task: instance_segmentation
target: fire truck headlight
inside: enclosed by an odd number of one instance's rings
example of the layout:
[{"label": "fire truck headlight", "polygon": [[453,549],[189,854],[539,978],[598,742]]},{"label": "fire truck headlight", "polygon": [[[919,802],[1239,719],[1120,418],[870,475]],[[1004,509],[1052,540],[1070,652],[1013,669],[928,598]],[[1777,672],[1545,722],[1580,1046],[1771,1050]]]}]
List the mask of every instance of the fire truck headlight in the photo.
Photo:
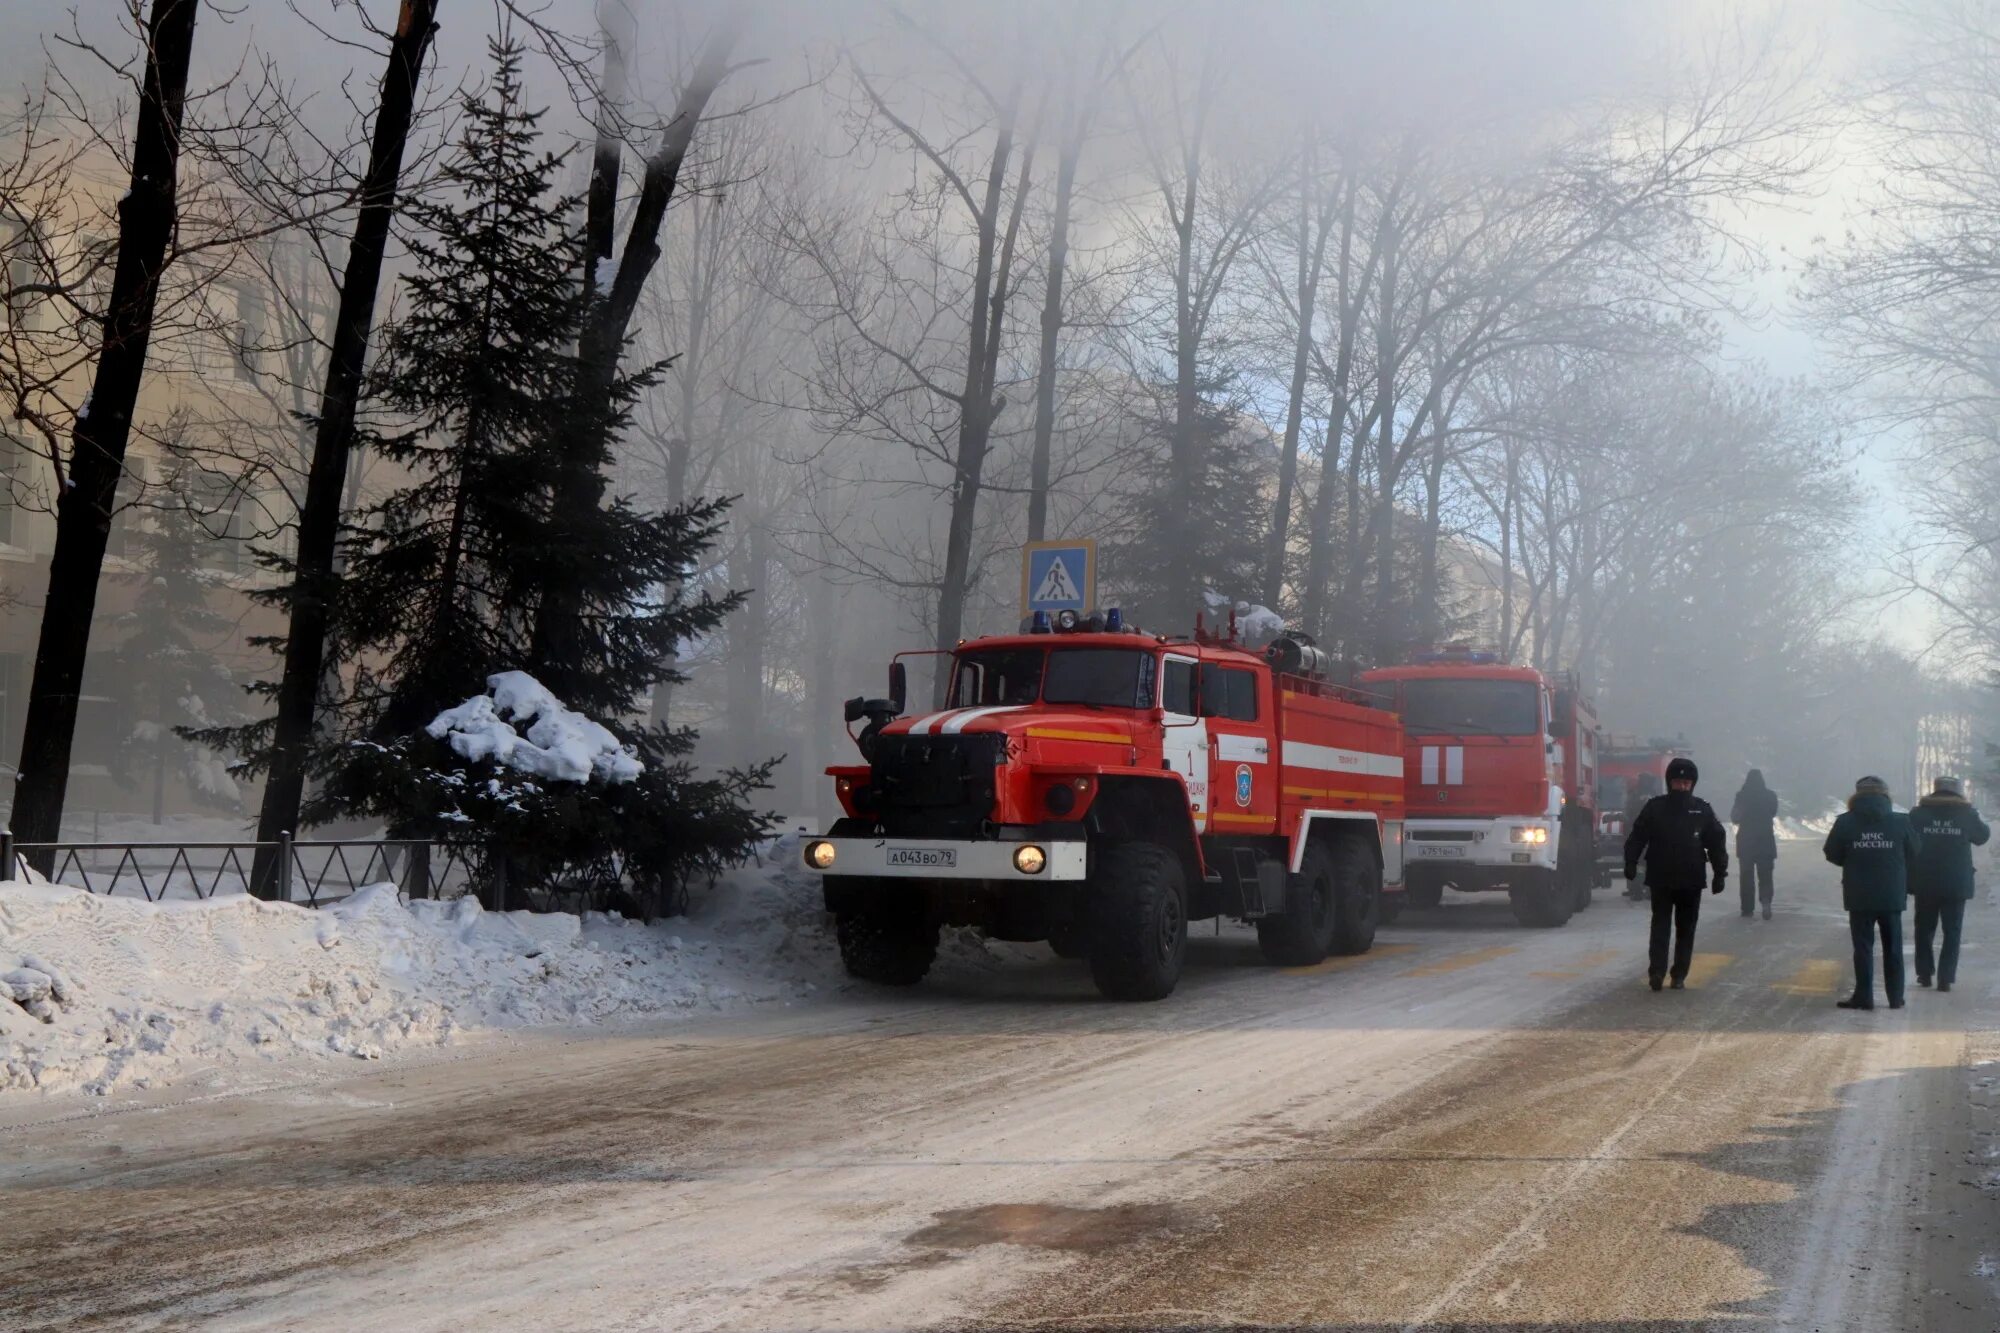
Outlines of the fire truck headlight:
[{"label": "fire truck headlight", "polygon": [[1074,810],[1077,802],[1077,791],[1067,780],[1053,785],[1047,790],[1044,800],[1049,812],[1058,817],[1066,816]]},{"label": "fire truck headlight", "polygon": [[833,843],[821,840],[808,843],[804,851],[804,857],[808,866],[820,870],[825,870],[831,867],[836,859],[836,849]]},{"label": "fire truck headlight", "polygon": [[1511,839],[1516,842],[1538,845],[1547,844],[1549,834],[1546,828],[1538,826],[1522,826],[1511,829]]},{"label": "fire truck headlight", "polygon": [[1016,849],[1013,855],[1015,868],[1022,873],[1031,875],[1040,873],[1046,865],[1046,855],[1041,847],[1031,844],[1026,844]]}]

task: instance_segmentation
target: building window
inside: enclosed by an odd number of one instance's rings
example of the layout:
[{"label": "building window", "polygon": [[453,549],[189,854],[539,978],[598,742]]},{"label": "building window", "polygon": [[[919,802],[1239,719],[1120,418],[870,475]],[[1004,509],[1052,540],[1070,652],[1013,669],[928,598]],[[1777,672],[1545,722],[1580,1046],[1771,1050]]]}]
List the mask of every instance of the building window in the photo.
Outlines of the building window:
[{"label": "building window", "polygon": [[25,711],[25,693],[23,673],[24,655],[17,653],[0,653],[0,773],[13,774],[12,764],[18,752],[18,739],[21,716]]},{"label": "building window", "polygon": [[17,545],[17,511],[19,503],[18,477],[22,456],[18,443],[9,436],[0,433],[0,545]]},{"label": "building window", "polygon": [[0,223],[0,273],[4,273],[5,301],[0,303],[0,326],[32,332],[40,327],[40,314],[47,297],[20,293],[20,288],[38,282],[40,270],[33,231],[27,226],[19,223]]}]

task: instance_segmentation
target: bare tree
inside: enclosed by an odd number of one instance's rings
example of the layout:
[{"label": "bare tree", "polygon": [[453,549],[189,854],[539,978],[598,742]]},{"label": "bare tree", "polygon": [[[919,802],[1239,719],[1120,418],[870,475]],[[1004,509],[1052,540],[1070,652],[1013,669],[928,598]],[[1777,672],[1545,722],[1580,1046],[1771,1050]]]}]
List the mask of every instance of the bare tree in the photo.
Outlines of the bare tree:
[{"label": "bare tree", "polygon": [[[154,0],[145,25],[146,63],[136,124],[130,189],[121,201],[118,255],[90,400],[76,415],[73,440],[57,503],[57,537],[37,649],[12,817],[14,829],[27,842],[52,842],[59,837],[79,695],[113,508],[145,364],[160,276],[175,223],[180,134],[198,0]],[[38,853],[38,870],[50,872],[54,853]]]},{"label": "bare tree", "polygon": [[[346,262],[315,427],[312,460],[299,516],[297,552],[293,562],[282,676],[277,687],[267,773],[258,822],[259,843],[270,844],[295,829],[304,786],[303,762],[322,685],[331,599],[337,594],[336,545],[360,386],[421,69],[435,29],[436,0],[403,0],[383,76],[371,147]],[[260,850],[251,888],[262,897],[276,893],[279,876],[270,852]]]}]

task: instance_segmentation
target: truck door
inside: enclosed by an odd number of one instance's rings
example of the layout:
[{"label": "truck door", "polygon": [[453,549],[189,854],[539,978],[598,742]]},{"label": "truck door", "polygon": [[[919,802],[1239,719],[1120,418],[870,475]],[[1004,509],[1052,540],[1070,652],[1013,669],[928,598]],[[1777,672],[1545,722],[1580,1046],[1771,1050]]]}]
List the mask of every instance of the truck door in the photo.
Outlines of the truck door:
[{"label": "truck door", "polygon": [[1198,714],[1195,701],[1197,664],[1192,658],[1169,654],[1164,659],[1160,697],[1164,713],[1163,750],[1167,768],[1182,775],[1187,785],[1194,824],[1198,831],[1208,831],[1210,750],[1207,721]]},{"label": "truck door", "polygon": [[1274,832],[1277,815],[1277,764],[1270,737],[1275,728],[1271,717],[1274,701],[1265,696],[1268,673],[1212,661],[1203,665],[1199,700],[1207,720],[1211,746],[1211,831],[1219,834],[1262,835]]}]

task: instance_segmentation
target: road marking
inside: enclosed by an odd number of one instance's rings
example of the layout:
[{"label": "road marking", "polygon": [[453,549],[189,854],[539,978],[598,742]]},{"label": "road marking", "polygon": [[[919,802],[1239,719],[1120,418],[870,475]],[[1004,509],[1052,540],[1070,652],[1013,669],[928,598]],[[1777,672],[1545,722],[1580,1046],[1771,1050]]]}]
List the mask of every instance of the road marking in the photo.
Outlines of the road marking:
[{"label": "road marking", "polygon": [[1286,975],[1316,975],[1347,969],[1376,959],[1409,953],[1418,949],[1418,945],[1410,943],[1379,944],[1365,954],[1330,957],[1322,962],[1313,965],[1283,969]]},{"label": "road marking", "polygon": [[1401,975],[1409,977],[1423,977],[1443,975],[1472,968],[1519,951],[1513,946],[1492,946],[1447,957],[1436,962],[1410,970]]},{"label": "road marking", "polygon": [[1630,950],[1601,950],[1586,954],[1576,959],[1571,966],[1573,970],[1557,970],[1537,971],[1527,974],[1534,978],[1565,980],[1583,978],[1590,971],[1607,963],[1630,955]]},{"label": "road marking", "polygon": [[1712,979],[1715,975],[1735,961],[1735,955],[1717,953],[1697,953],[1692,956],[1690,968],[1686,980],[1687,985],[1697,987]]},{"label": "road marking", "polygon": [[1825,959],[1808,959],[1785,981],[1773,984],[1772,989],[1784,993],[1796,995],[1823,996],[1835,994],[1846,974],[1850,965],[1844,961]]}]

